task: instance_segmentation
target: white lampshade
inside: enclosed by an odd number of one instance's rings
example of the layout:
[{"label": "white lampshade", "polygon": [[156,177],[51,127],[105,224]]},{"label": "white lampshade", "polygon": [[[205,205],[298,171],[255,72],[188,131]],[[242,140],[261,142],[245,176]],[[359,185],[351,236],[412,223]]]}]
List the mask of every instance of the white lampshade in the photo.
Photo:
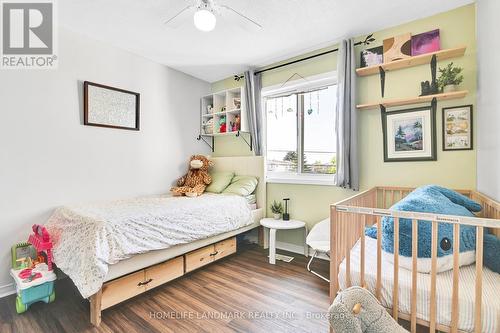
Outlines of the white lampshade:
[{"label": "white lampshade", "polygon": [[196,27],[198,29],[206,32],[211,31],[215,28],[216,24],[216,18],[214,14],[210,11],[205,9],[201,9],[201,10],[196,11],[194,15],[194,24]]}]

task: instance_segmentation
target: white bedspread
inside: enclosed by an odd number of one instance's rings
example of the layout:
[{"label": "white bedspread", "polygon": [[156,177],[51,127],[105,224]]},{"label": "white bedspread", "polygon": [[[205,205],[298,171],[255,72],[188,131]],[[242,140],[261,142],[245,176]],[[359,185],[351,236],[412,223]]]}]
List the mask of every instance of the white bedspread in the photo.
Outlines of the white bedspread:
[{"label": "white bedspread", "polygon": [[153,250],[163,249],[228,232],[253,223],[251,212],[244,197],[228,195],[205,194],[197,198],[160,196],[91,204],[66,206],[57,209],[47,222],[46,226],[52,236],[54,245],[54,261],[59,268],[70,277],[84,298],[89,297],[100,289],[108,271],[108,266],[133,255]]},{"label": "white bedspread", "polygon": [[[482,319],[482,333],[500,332],[500,274],[493,272],[487,268],[483,268]],[[459,312],[458,329],[467,332],[474,332],[475,286],[475,265],[470,265],[459,268]],[[437,274],[436,282],[437,323],[443,325],[450,326],[451,318],[452,290],[452,270]],[[365,281],[368,289],[375,295],[377,263],[377,241],[369,237],[365,237]],[[429,321],[430,317],[429,305],[430,301],[430,274],[417,273],[417,318]],[[399,307],[400,311],[407,314],[411,313],[411,297],[412,275],[409,270],[400,267],[398,280],[399,292]],[[394,282],[394,267],[384,254],[382,264],[381,302],[385,307],[392,308],[392,293]],[[351,251],[351,284],[360,286],[360,241],[358,241]],[[346,265],[345,260],[341,263],[339,274],[339,284],[341,289],[346,289]]]}]

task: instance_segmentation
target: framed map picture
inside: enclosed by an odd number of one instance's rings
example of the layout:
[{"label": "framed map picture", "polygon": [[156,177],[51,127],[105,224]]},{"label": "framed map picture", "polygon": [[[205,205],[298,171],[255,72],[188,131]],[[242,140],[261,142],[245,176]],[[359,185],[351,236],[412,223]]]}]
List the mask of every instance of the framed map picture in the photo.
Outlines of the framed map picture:
[{"label": "framed map picture", "polygon": [[435,108],[431,106],[401,110],[395,111],[382,111],[382,118],[384,145],[384,162],[390,162],[417,161],[432,161],[436,160],[436,137],[435,114]]},{"label": "framed map picture", "polygon": [[458,150],[473,150],[473,124],[472,119],[473,105],[464,105],[455,107],[443,108],[442,116],[443,116],[443,151]]},{"label": "framed map picture", "polygon": [[84,84],[84,125],[122,129],[133,130],[139,131],[140,109],[140,94],[138,93],[91,82],[85,81]]}]

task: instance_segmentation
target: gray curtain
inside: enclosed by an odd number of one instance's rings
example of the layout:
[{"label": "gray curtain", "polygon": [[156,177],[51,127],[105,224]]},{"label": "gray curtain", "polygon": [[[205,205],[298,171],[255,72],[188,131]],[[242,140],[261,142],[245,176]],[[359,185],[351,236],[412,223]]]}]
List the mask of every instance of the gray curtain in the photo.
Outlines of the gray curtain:
[{"label": "gray curtain", "polygon": [[357,144],[357,118],[355,86],[355,66],[354,41],[351,39],[340,42],[337,65],[338,85],[336,116],[336,132],[337,138],[336,142],[337,180],[337,186],[355,190],[359,190],[359,172]]},{"label": "gray curtain", "polygon": [[261,96],[261,92],[262,86],[260,73],[255,75],[253,70],[249,70],[244,73],[245,81],[245,99],[247,116],[252,143],[254,152],[256,156],[262,156],[262,142],[261,131],[262,127]]}]

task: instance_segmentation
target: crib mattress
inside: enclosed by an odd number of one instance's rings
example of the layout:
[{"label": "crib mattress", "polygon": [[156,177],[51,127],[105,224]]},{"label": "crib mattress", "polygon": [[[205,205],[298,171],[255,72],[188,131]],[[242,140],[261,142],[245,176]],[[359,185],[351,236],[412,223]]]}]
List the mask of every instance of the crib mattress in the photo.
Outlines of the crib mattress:
[{"label": "crib mattress", "polygon": [[[482,319],[482,332],[500,332],[500,275],[486,268],[483,268]],[[459,268],[459,316],[458,329],[464,331],[474,331],[475,275],[475,264]],[[450,327],[452,302],[452,270],[437,275],[436,282],[436,312],[437,323]],[[377,266],[377,240],[365,237],[365,282],[368,289],[375,294]],[[417,273],[417,317],[426,321],[430,320],[429,306],[430,302],[430,274]],[[399,312],[411,314],[411,288],[412,276],[410,270],[399,268]],[[384,253],[382,263],[381,304],[388,308],[392,308],[393,273],[394,269],[393,264],[384,258]],[[360,240],[356,244],[351,251],[351,285],[360,285]],[[345,278],[346,274],[345,259],[339,269],[339,283],[341,290],[346,288]]]}]

